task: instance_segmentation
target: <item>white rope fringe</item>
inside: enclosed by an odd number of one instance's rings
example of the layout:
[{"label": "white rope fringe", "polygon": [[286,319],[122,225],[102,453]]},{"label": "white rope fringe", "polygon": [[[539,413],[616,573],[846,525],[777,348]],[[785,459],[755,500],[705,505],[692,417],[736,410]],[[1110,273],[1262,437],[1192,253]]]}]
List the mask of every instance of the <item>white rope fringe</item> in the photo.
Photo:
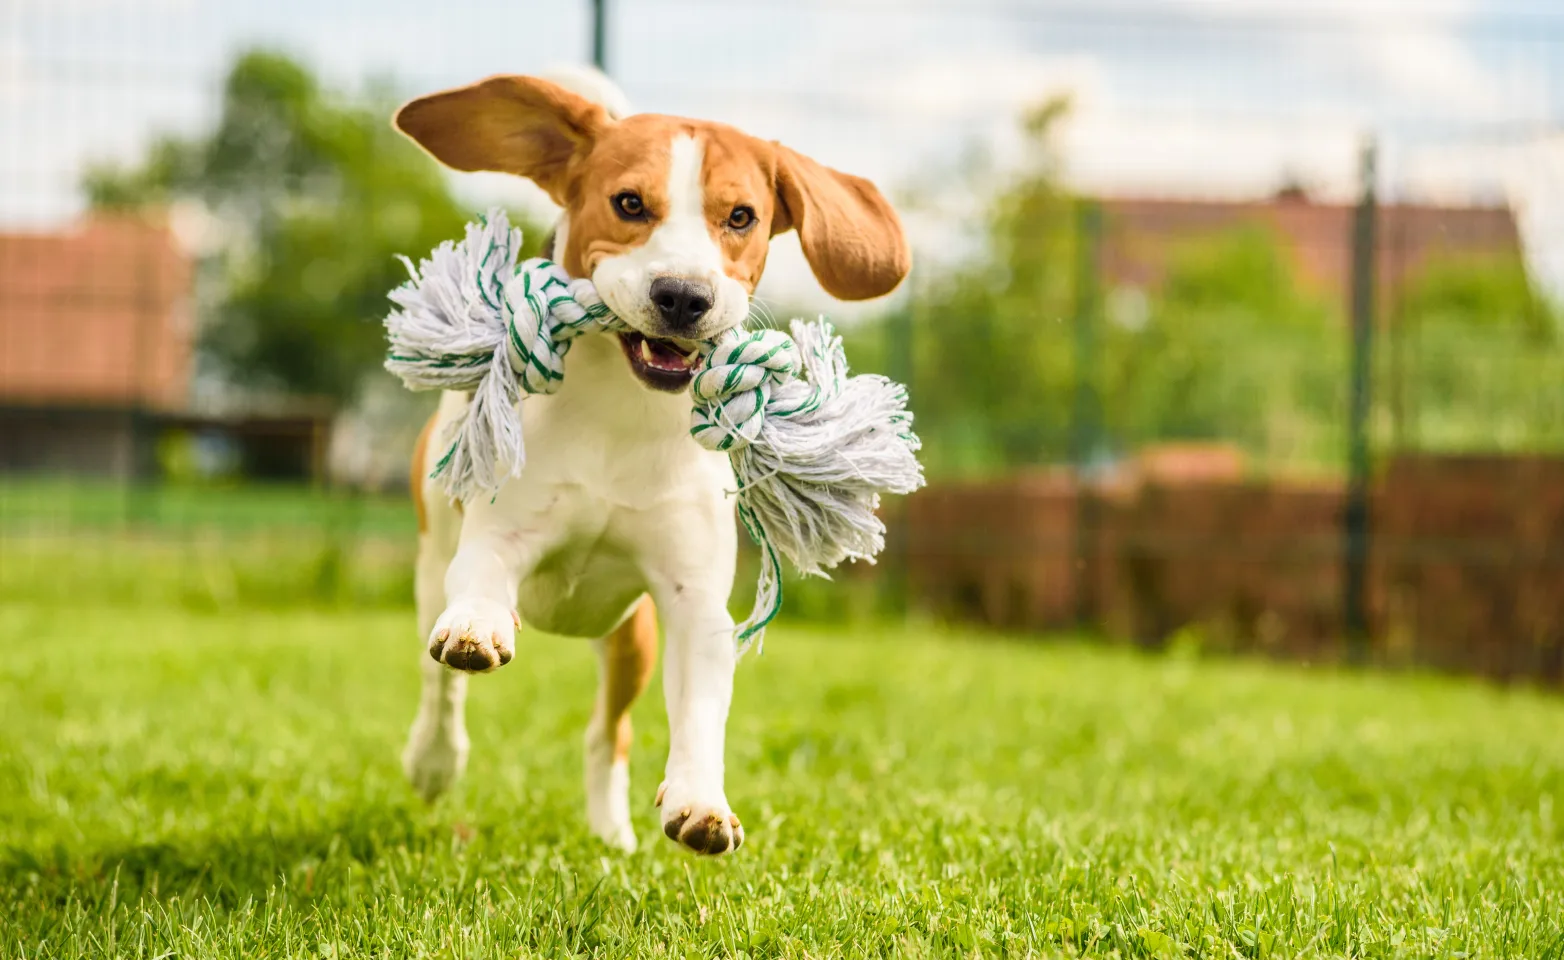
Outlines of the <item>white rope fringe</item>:
[{"label": "white rope fringe", "polygon": [[[881,493],[909,494],[924,483],[904,387],[876,375],[849,376],[841,339],[824,319],[791,322],[792,336],[773,330],[729,330],[702,346],[702,365],[692,381],[692,435],[706,448],[729,453],[737,481],[737,515],[761,550],[762,562],[754,609],[734,633],[741,653],[759,639],[781,609],[781,557],[806,575],[820,575],[846,559],[870,560],[883,548],[885,527],[876,514]],[[589,331],[615,332],[630,329],[605,307],[589,280],[571,280],[559,266],[539,258],[517,263],[522,236],[497,209],[468,227],[463,242],[444,242],[417,266],[404,257],[411,279],[389,295],[398,308],[385,319],[390,345],[386,368],[412,390],[457,390],[473,394],[465,415],[442,441],[448,445],[433,473],[453,498],[463,500],[493,494],[525,465],[525,446],[517,404],[525,394],[553,393],[564,379],[564,357],[575,338]]]}]

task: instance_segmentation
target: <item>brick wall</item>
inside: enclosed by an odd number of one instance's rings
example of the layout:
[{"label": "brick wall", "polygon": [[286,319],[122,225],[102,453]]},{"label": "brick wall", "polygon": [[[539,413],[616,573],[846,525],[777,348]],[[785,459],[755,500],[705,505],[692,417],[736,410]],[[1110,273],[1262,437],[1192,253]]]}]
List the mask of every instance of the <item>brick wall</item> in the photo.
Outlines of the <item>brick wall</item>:
[{"label": "brick wall", "polygon": [[1389,466],[1378,498],[1376,560],[1388,656],[1418,660],[1445,669],[1476,672],[1497,677],[1540,676],[1557,682],[1564,678],[1564,458],[1431,457],[1398,459]]},{"label": "brick wall", "polygon": [[[909,584],[917,601],[939,616],[1019,629],[1058,629],[1080,623],[1151,647],[1185,626],[1198,625],[1204,642],[1221,649],[1326,661],[1340,657],[1342,486],[1330,483],[1155,479],[1116,487],[1093,487],[1084,500],[1066,475],[936,488],[909,499],[905,512]],[[1390,464],[1374,493],[1370,602],[1377,660],[1506,678],[1526,675],[1558,683],[1564,671],[1564,459],[1399,458]]]},{"label": "brick wall", "polygon": [[1073,623],[1076,573],[1074,549],[1076,499],[1074,486],[1065,478],[1040,477],[977,485],[934,487],[907,500],[905,507],[909,587],[916,602],[944,615],[999,626],[1026,628],[1056,628]]}]

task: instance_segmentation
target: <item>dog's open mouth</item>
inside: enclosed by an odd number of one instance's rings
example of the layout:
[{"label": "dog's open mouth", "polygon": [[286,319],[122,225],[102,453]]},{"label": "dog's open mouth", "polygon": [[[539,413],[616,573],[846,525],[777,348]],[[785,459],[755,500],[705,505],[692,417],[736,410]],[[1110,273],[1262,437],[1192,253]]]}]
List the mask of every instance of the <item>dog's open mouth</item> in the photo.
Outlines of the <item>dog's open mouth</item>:
[{"label": "dog's open mouth", "polygon": [[688,386],[701,361],[698,346],[692,342],[647,337],[631,330],[620,334],[620,341],[633,371],[644,383],[655,389],[671,392],[681,391]]}]

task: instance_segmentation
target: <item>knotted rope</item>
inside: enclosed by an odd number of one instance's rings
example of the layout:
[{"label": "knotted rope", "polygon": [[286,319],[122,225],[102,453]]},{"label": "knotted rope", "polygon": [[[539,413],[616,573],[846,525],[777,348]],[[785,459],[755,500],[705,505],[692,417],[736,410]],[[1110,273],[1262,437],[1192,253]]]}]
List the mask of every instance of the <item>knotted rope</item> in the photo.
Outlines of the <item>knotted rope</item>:
[{"label": "knotted rope", "polygon": [[[849,376],[841,340],[826,321],[794,321],[791,337],[779,331],[732,329],[701,345],[701,365],[692,382],[692,436],[708,449],[729,453],[736,480],[738,517],[760,549],[762,562],[754,609],[734,634],[741,652],[758,640],[781,608],[781,556],[806,575],[821,575],[847,558],[870,560],[883,548],[884,526],[876,515],[881,493],[909,494],[923,483],[905,389],[876,375]],[[563,382],[565,357],[576,337],[588,332],[629,330],[602,302],[589,280],[571,280],[559,266],[539,258],[517,263],[521,235],[500,210],[468,226],[464,241],[443,243],[417,266],[404,257],[411,279],[389,295],[397,307],[385,320],[391,344],[385,367],[411,389],[469,391],[473,396],[465,414],[442,440],[448,445],[433,473],[455,500],[491,495],[526,463],[518,404],[524,394],[552,394]]]}]

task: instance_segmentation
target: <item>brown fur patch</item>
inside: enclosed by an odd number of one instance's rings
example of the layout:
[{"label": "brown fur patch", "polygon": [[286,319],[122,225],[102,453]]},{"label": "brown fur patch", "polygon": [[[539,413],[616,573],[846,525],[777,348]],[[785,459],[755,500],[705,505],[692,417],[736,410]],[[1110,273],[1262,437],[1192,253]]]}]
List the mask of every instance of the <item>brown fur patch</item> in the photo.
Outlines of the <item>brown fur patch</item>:
[{"label": "brown fur patch", "polygon": [[[455,169],[504,171],[532,179],[568,212],[570,227],[566,249],[555,254],[570,275],[589,278],[600,261],[644,244],[666,212],[671,143],[684,134],[702,143],[704,203],[709,231],[724,253],[724,271],[752,293],[764,269],[771,236],[797,229],[805,256],[825,291],[845,300],[867,299],[891,292],[910,270],[910,252],[894,209],[869,181],[833,170],[776,143],[764,141],[719,123],[645,113],[612,121],[601,106],[538,78],[501,76],[415,100],[398,111],[396,126],[438,159]],[[612,198],[630,190],[640,195],[648,215],[629,222],[616,215]],[[727,222],[738,205],[754,209],[754,226],[736,231]]]},{"label": "brown fur patch", "polygon": [[495,170],[527,177],[540,185],[557,202],[563,204],[571,167],[602,127],[610,121],[604,108],[555,84],[531,77],[494,76],[474,84],[421,97],[401,107],[393,121],[396,127],[446,166],[465,171]]},{"label": "brown fur patch", "polygon": [[803,252],[818,281],[828,293],[843,300],[863,300],[890,293],[911,270],[910,252],[897,214],[872,183],[861,178],[839,172],[775,143],[776,183],[782,206],[772,228],[777,233],[790,227],[798,232]]},{"label": "brown fur patch", "polygon": [[427,512],[424,500],[424,485],[426,478],[426,459],[428,445],[438,414],[431,416],[419,433],[414,445],[410,467],[409,484],[417,521],[417,530],[421,534],[427,530],[428,524]]},{"label": "brown fur patch", "polygon": [[[590,153],[580,159],[573,171],[566,204],[571,226],[560,262],[573,276],[590,276],[602,259],[624,253],[645,243],[668,211],[667,189],[672,142],[681,135],[696,139],[703,147],[703,197],[708,229],[724,254],[724,271],[752,293],[764,269],[776,204],[771,145],[723,124],[642,113],[609,126],[600,133]],[[612,198],[628,190],[640,195],[648,216],[642,221],[625,221],[614,212]],[[756,222],[748,230],[736,231],[726,225],[733,210],[740,205],[753,208]]]},{"label": "brown fur patch", "polygon": [[632,737],[629,708],[647,685],[655,668],[658,638],[655,607],[650,597],[641,600],[634,613],[606,638],[604,656],[603,695],[600,702],[604,713],[604,728],[613,730],[615,759],[628,758]]}]

